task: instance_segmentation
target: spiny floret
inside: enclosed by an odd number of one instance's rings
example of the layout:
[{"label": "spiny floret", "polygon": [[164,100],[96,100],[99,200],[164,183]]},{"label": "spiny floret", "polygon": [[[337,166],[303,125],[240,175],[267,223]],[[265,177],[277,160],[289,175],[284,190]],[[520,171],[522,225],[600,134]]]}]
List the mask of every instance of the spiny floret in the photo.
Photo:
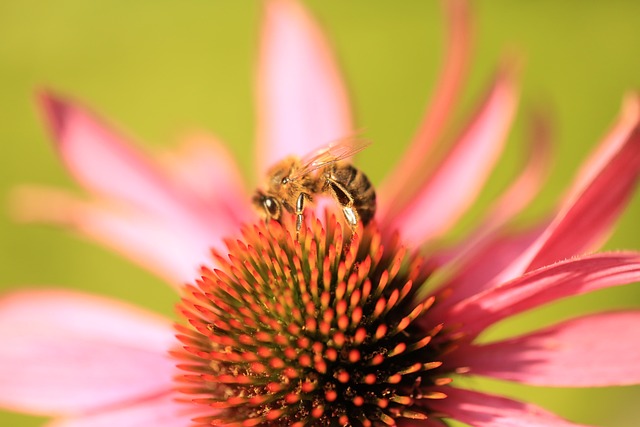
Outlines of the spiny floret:
[{"label": "spiny floret", "polygon": [[438,356],[442,350],[432,342],[443,326],[424,331],[414,321],[429,309],[434,299],[417,300],[415,282],[424,280],[421,259],[393,243],[389,249],[382,248],[380,234],[373,224],[346,237],[340,224],[331,215],[325,225],[315,219],[297,235],[289,224],[273,222],[244,228],[242,240],[227,242],[229,256],[214,254],[216,269],[202,268],[202,278],[186,289],[179,310],[189,324],[176,326],[183,346],[175,355],[185,361],[178,366],[185,372],[178,378],[182,392],[194,395],[193,400],[212,407],[212,415],[196,421],[202,425],[248,426],[365,426],[394,425],[399,418],[426,419],[429,411],[421,399],[445,397],[425,390],[448,381],[432,374],[440,366]]}]

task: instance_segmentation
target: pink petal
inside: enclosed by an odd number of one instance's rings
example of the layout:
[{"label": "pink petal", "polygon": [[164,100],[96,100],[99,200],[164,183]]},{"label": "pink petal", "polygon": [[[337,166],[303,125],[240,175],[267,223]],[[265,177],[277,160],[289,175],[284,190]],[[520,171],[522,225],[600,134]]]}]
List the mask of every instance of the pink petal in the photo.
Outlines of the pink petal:
[{"label": "pink petal", "polygon": [[216,138],[204,133],[199,133],[188,136],[177,149],[162,154],[160,160],[169,172],[172,179],[183,187],[188,189],[215,210],[222,205],[229,216],[239,218],[240,221],[246,221],[251,218],[252,209],[249,196],[243,185],[243,180],[235,160],[225,145]]},{"label": "pink petal", "polygon": [[402,167],[397,167],[378,190],[381,200],[388,200],[389,205],[393,206],[406,202],[401,200],[404,193],[396,190],[406,188],[412,184],[416,176],[423,176],[426,161],[429,157],[449,118],[454,107],[457,103],[464,78],[467,73],[471,36],[468,1],[443,1],[448,21],[448,30],[446,44],[444,48],[445,58],[434,93],[424,115],[422,122],[415,138],[398,163]]},{"label": "pink petal", "polygon": [[221,236],[230,234],[225,223],[213,222],[206,227],[188,222],[177,223],[136,209],[104,203],[88,203],[80,201],[62,191],[43,188],[25,187],[15,192],[14,202],[17,212],[16,216],[23,221],[43,222],[66,226],[122,254],[156,274],[166,279],[171,285],[179,287],[199,277],[199,266],[211,263],[210,248],[224,249]]},{"label": "pink petal", "polygon": [[580,174],[576,183],[564,208],[551,226],[553,231],[546,240],[529,267],[530,271],[558,260],[596,248],[608,237],[615,222],[633,194],[640,176],[640,98],[636,97],[629,101],[629,105],[625,106],[624,117],[597,152],[597,157],[588,164],[592,165]]},{"label": "pink petal", "polygon": [[504,230],[497,231],[493,234],[487,237],[485,241],[477,242],[475,247],[469,248],[469,252],[461,254],[461,258],[453,261],[451,266],[443,267],[453,272],[442,276],[440,283],[436,283],[433,277],[429,282],[438,288],[436,295],[445,296],[439,299],[439,303],[430,310],[431,315],[438,316],[450,309],[453,305],[495,286],[494,278],[513,262],[514,254],[519,254],[528,249],[536,240],[539,236],[541,227],[538,227],[523,231],[513,235],[502,235]]},{"label": "pink petal", "polygon": [[302,156],[337,139],[353,135],[353,130],[348,99],[329,45],[320,29],[303,8],[296,2],[289,0],[271,0],[266,2],[264,24],[261,39],[261,49],[258,76],[258,168],[262,173],[271,165],[290,155]]},{"label": "pink petal", "polygon": [[449,396],[445,399],[432,401],[430,405],[434,410],[447,414],[454,419],[474,427],[577,427],[581,426],[562,419],[552,413],[532,404],[515,401],[507,398],[478,392],[450,387],[443,391]]},{"label": "pink petal", "polygon": [[[90,190],[115,201],[118,205],[131,205],[130,211],[134,212],[129,219],[115,214],[106,218],[94,210],[77,209],[70,207],[65,209],[83,231],[114,246],[123,247],[126,254],[133,252],[137,260],[143,259],[145,265],[166,276],[169,269],[173,280],[184,281],[193,279],[195,269],[203,260],[209,247],[220,243],[222,237],[237,229],[241,220],[251,217],[247,206],[235,209],[224,203],[209,203],[199,198],[197,194],[173,181],[158,167],[132,148],[84,109],[50,94],[44,94],[42,98],[42,105],[59,147],[60,153],[73,175]],[[224,158],[210,164],[213,169],[227,170],[232,166],[219,164]],[[41,203],[42,216],[46,218],[50,207]],[[123,238],[131,238],[131,249],[127,240],[116,241]],[[33,215],[38,217],[37,204]],[[64,206],[57,206],[60,210],[65,211]],[[199,256],[192,257],[193,252]]]},{"label": "pink petal", "polygon": [[104,298],[64,291],[24,291],[5,295],[0,302],[0,406],[18,411],[47,415],[74,414],[153,396],[170,389],[175,364],[166,353],[175,341],[170,322],[148,312]]},{"label": "pink petal", "polygon": [[498,229],[512,220],[532,202],[541,190],[549,171],[551,154],[552,138],[549,120],[538,114],[531,117],[529,142],[525,148],[526,163],[520,168],[520,172],[500,196],[492,205],[479,229],[480,234],[488,234]]},{"label": "pink petal", "polygon": [[640,383],[640,311],[625,311],[586,316],[556,325],[531,334],[491,344],[471,347],[460,353],[452,363],[469,368],[469,373],[542,386],[577,387],[589,387],[631,385]]},{"label": "pink petal", "polygon": [[197,209],[201,206],[194,206],[195,202],[179,192],[144,155],[135,151],[133,147],[85,109],[51,93],[41,95],[41,104],[63,160],[75,178],[90,191],[141,207],[147,210],[169,218],[183,218],[190,215],[189,208]]},{"label": "pink petal", "polygon": [[211,415],[214,410],[204,407],[208,411],[203,413],[202,405],[196,405],[176,400],[175,396],[167,394],[156,397],[138,402],[130,406],[114,408],[93,414],[89,414],[75,418],[61,419],[48,424],[47,427],[186,427],[192,425],[191,419],[201,415]]},{"label": "pink petal", "polygon": [[628,99],[623,108],[622,117],[598,150],[595,157],[588,163],[589,167],[581,173],[557,215],[533,245],[519,257],[496,279],[496,283],[504,282],[520,275],[525,271],[540,267],[568,257],[587,252],[599,246],[608,236],[616,220],[633,193],[640,175],[640,98],[634,97]]},{"label": "pink petal", "polygon": [[[468,237],[459,245],[450,250],[435,256],[443,261],[437,263],[454,272],[444,277],[441,286],[442,290],[450,295],[435,307],[435,311],[442,310],[461,300],[490,287],[494,278],[513,262],[514,258],[532,245],[549,222],[544,222],[543,226],[538,225],[527,230],[515,232],[507,231],[507,227],[513,219],[538,193],[548,172],[548,161],[550,153],[550,145],[548,123],[538,117],[534,118],[526,163],[517,177],[493,204],[472,235]],[[432,277],[431,283],[435,284]]]},{"label": "pink petal", "polygon": [[458,219],[475,199],[502,151],[517,105],[517,93],[514,69],[504,68],[499,74],[487,98],[469,126],[429,180],[412,199],[411,203],[402,209],[397,215],[393,214],[385,219],[392,229],[397,228],[403,237],[411,243],[420,244],[431,238],[445,233]]},{"label": "pink petal", "polygon": [[631,252],[621,252],[619,253],[602,253],[569,260],[536,270],[500,286],[488,289],[455,305],[446,317],[450,322],[463,323],[461,331],[473,336],[498,321],[522,312],[565,297],[578,295],[608,287],[621,285],[640,281],[640,254]]}]

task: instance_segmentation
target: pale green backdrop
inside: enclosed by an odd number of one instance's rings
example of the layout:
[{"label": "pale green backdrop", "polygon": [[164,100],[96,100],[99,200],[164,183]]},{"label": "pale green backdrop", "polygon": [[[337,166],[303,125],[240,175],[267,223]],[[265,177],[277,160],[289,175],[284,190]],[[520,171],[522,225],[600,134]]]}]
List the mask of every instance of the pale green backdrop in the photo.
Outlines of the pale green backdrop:
[{"label": "pale green backdrop", "polygon": [[[177,0],[0,0],[0,193],[4,206],[10,189],[18,183],[43,183],[75,188],[54,153],[33,106],[33,93],[37,88],[51,87],[83,100],[133,134],[148,149],[169,146],[186,130],[198,128],[210,129],[226,140],[248,176],[253,178],[251,149],[254,131],[253,85],[260,1]],[[556,121],[555,169],[530,218],[551,207],[576,169],[616,116],[623,93],[640,85],[640,3],[636,1],[530,1],[486,0],[475,2],[475,53],[464,108],[480,93],[502,51],[509,49],[521,52],[525,59],[523,109],[544,106]],[[440,57],[443,25],[438,3],[425,1],[317,0],[307,4],[324,24],[337,49],[356,106],[358,125],[376,145],[362,154],[359,164],[379,183],[415,129],[436,76]],[[171,315],[176,296],[156,278],[102,248],[57,229],[40,226],[18,226],[9,219],[6,207],[0,210],[0,291],[22,286],[62,286],[114,296]],[[640,387],[592,390],[536,389],[471,380],[470,386],[484,387],[532,400],[577,422],[613,427],[636,427],[640,419]],[[640,287],[636,285],[577,298],[519,318],[494,333],[499,335],[533,327],[579,313],[614,307],[640,307]],[[640,249],[640,197],[636,196],[607,247]],[[508,152],[480,203],[485,205],[513,174],[524,122],[522,113],[511,136]],[[1,426],[38,426],[44,420],[0,412]]]}]

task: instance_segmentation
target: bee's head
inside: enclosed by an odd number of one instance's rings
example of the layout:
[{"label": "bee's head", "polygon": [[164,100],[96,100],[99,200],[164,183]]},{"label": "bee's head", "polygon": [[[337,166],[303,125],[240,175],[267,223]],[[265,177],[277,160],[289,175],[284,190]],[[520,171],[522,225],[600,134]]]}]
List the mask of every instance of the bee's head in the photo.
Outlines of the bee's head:
[{"label": "bee's head", "polygon": [[266,194],[259,190],[255,194],[252,200],[254,205],[264,218],[266,220],[274,219],[275,220],[279,220],[282,212],[282,208],[280,202],[274,197]]}]

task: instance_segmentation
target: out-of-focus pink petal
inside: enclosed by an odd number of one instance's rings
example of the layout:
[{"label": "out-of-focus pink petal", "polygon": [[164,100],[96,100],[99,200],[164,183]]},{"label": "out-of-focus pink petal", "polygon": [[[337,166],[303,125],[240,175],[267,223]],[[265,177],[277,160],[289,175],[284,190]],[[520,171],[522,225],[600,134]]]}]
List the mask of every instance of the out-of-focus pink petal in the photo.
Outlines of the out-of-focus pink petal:
[{"label": "out-of-focus pink petal", "polygon": [[41,104],[61,156],[70,171],[79,182],[92,192],[126,202],[165,217],[183,220],[193,215],[199,215],[200,206],[193,206],[196,202],[180,192],[157,168],[123,139],[85,109],[51,93],[46,93],[41,96]]},{"label": "out-of-focus pink petal", "polygon": [[211,210],[218,210],[222,207],[227,211],[227,215],[237,218],[244,222],[251,218],[252,209],[250,205],[250,199],[243,184],[243,180],[235,160],[225,145],[213,136],[203,133],[198,133],[190,136],[184,140],[178,150],[164,153],[160,156],[160,160],[170,173],[171,177],[183,187],[187,188],[210,206]]},{"label": "out-of-focus pink petal", "polygon": [[[161,168],[152,163],[105,126],[88,111],[63,99],[50,94],[43,94],[42,104],[62,157],[75,178],[91,191],[114,201],[118,205],[131,205],[129,217],[118,215],[105,215],[104,211],[92,209],[77,209],[76,205],[69,207],[60,204],[54,208],[71,218],[77,227],[96,238],[124,250],[126,254],[134,254],[136,260],[141,261],[155,272],[180,282],[193,279],[193,273],[207,254],[208,247],[219,244],[223,236],[236,229],[241,221],[250,215],[246,206],[233,213],[224,203],[207,203],[162,172]],[[53,217],[45,211],[53,207],[40,203],[44,219]],[[220,164],[220,160],[210,165],[213,169]]]},{"label": "out-of-focus pink petal", "polygon": [[475,346],[460,352],[459,356],[450,362],[468,368],[470,373],[543,386],[576,387],[590,387],[640,384],[640,311],[625,311],[623,312],[602,313],[583,317],[559,324],[531,334],[487,345]]},{"label": "out-of-focus pink petal", "polygon": [[569,422],[546,410],[532,404],[515,401],[508,398],[467,390],[455,388],[448,388],[444,391],[449,397],[445,399],[432,401],[429,406],[439,412],[447,414],[454,419],[474,427],[574,427],[585,426]]},{"label": "out-of-focus pink petal", "polygon": [[608,287],[632,283],[640,280],[640,254],[632,252],[622,252],[618,253],[602,253],[569,260],[536,270],[502,285],[477,294],[455,305],[447,315],[447,319],[455,319],[455,323],[462,322],[461,332],[467,333],[473,336],[498,321],[513,315],[565,297],[577,295]]},{"label": "out-of-focus pink petal", "polygon": [[455,223],[477,196],[485,181],[488,177],[503,148],[517,104],[517,92],[514,67],[504,67],[498,75],[488,96],[466,130],[430,178],[413,198],[410,204],[403,207],[399,214],[383,217],[392,229],[398,229],[403,237],[411,243],[420,244],[435,236],[442,235]]},{"label": "out-of-focus pink petal", "polygon": [[24,412],[49,415],[75,414],[154,396],[170,389],[175,364],[166,353],[175,340],[170,322],[154,314],[103,298],[65,291],[23,291],[2,296],[0,302],[0,406]]},{"label": "out-of-focus pink petal", "polygon": [[529,142],[526,148],[526,163],[522,166],[521,171],[508,187],[492,205],[479,229],[479,235],[485,235],[489,234],[507,223],[528,206],[531,201],[537,196],[544,183],[549,171],[551,152],[552,138],[550,124],[546,117],[536,113],[531,119]]},{"label": "out-of-focus pink petal", "polygon": [[201,415],[211,415],[215,410],[204,407],[208,411],[203,413],[203,405],[197,405],[182,401],[176,401],[176,397],[170,394],[165,394],[154,398],[141,401],[129,406],[115,408],[74,418],[60,419],[48,424],[47,427],[187,427],[192,425],[191,419]]},{"label": "out-of-focus pink petal", "polygon": [[520,275],[524,272],[591,250],[600,245],[608,236],[615,221],[633,193],[640,175],[640,97],[630,97],[623,107],[621,118],[597,151],[597,156],[587,163],[591,166],[582,171],[557,215],[533,245],[519,257],[496,279],[496,283],[504,282]]},{"label": "out-of-focus pink petal", "polygon": [[21,220],[43,222],[66,226],[119,252],[153,272],[168,280],[174,286],[181,286],[198,278],[200,265],[211,263],[210,248],[223,249],[223,241],[221,237],[227,233],[223,224],[213,222],[206,227],[198,227],[189,222],[177,223],[132,208],[97,202],[93,203],[82,202],[63,191],[43,188],[25,187],[15,193],[16,214]]},{"label": "out-of-focus pink petal", "polygon": [[270,0],[265,3],[264,26],[262,32],[258,76],[258,169],[263,172],[271,165],[290,155],[302,156],[337,139],[353,135],[351,114],[346,93],[328,43],[320,29],[303,8],[292,0]]},{"label": "out-of-focus pink petal", "polygon": [[378,191],[381,201],[388,201],[389,205],[393,206],[406,203],[402,198],[408,196],[407,191],[397,191],[412,186],[416,180],[416,176],[423,177],[427,164],[427,160],[450,117],[452,111],[457,102],[464,78],[467,73],[471,38],[471,28],[469,13],[469,6],[466,0],[443,1],[448,21],[448,30],[446,44],[444,48],[445,58],[438,80],[435,86],[435,91],[427,108],[419,129],[412,143],[403,155],[399,163],[400,167],[395,168]]},{"label": "out-of-focus pink petal", "polygon": [[[548,221],[523,231],[513,232],[507,230],[507,225],[535,197],[542,185],[547,174],[550,151],[550,135],[548,123],[540,117],[534,117],[526,164],[519,175],[490,208],[487,214],[474,233],[457,246],[436,256],[437,263],[452,272],[442,278],[440,288],[449,295],[446,299],[441,299],[434,311],[444,309],[459,301],[488,288],[492,284],[492,279],[505,269],[517,256],[531,246],[548,224]],[[431,280],[432,285],[437,285]]]}]

